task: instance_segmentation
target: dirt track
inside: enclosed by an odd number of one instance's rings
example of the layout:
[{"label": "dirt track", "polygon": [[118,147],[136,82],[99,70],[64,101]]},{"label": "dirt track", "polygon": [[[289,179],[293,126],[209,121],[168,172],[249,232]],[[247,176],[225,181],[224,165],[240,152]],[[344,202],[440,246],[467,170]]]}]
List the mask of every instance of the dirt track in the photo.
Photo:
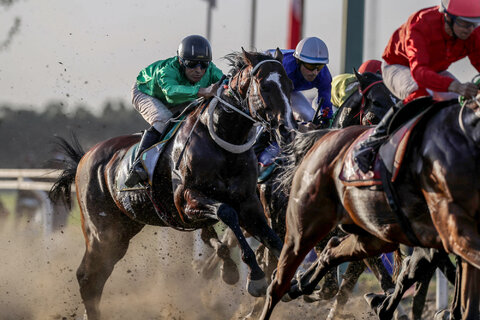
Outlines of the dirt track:
[{"label": "dirt track", "polygon": [[[253,301],[243,288],[244,278],[241,285],[229,286],[218,279],[206,282],[192,269],[192,255],[190,246],[192,234],[178,232],[166,229],[146,227],[132,242],[127,254],[117,265],[105,288],[101,308],[106,319],[123,319],[214,320],[239,319],[249,311]],[[79,226],[72,226],[45,238],[32,223],[20,226],[17,231],[8,223],[0,228],[0,245],[2,256],[0,267],[0,320],[32,319],[37,320],[62,319],[82,319],[83,308],[79,294],[75,273],[84,251],[83,237]],[[272,318],[276,320],[291,320],[326,319],[331,302],[307,304],[301,300],[288,303],[279,303]],[[375,319],[359,292],[348,304],[349,312],[354,313],[356,319]]]}]

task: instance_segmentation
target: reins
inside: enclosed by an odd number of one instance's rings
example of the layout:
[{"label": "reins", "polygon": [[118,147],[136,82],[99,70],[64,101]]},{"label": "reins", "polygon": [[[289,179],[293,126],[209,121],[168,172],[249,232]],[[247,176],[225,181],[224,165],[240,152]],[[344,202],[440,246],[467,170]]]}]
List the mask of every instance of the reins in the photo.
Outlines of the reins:
[{"label": "reins", "polygon": [[[254,113],[257,119],[251,116],[252,112],[250,111],[251,106],[248,106],[249,114],[221,98],[221,94],[224,88],[220,87],[213,99],[210,103],[207,122],[208,122],[208,129],[211,137],[219,146],[228,151],[234,153],[242,153],[250,149],[254,144],[258,135],[254,132],[258,131],[255,128],[260,126],[265,129],[269,130],[270,126],[268,122],[257,113]],[[224,106],[234,111],[253,122],[253,128],[249,135],[249,139],[245,144],[237,145],[232,144],[220,138],[215,132],[213,125],[213,113],[218,103],[219,102]],[[248,105],[247,100],[249,95],[252,84],[252,79],[250,79],[250,83],[247,90],[245,99],[242,99],[240,94],[233,89],[231,85],[232,78],[230,75],[227,87],[232,96],[238,103],[241,107]],[[256,64],[249,73],[252,78],[261,65],[268,62],[273,62],[281,64],[281,62],[275,59],[267,59]],[[240,70],[236,76],[238,76],[241,72]]]}]

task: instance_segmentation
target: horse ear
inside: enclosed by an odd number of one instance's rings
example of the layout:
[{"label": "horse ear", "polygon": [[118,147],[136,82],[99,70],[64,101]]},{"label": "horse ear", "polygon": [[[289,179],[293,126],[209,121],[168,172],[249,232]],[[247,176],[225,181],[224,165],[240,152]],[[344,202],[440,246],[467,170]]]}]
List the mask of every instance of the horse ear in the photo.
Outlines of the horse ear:
[{"label": "horse ear", "polygon": [[284,55],[283,54],[279,48],[277,47],[275,52],[274,59],[279,60],[277,61],[282,62],[283,60]]},{"label": "horse ear", "polygon": [[353,68],[353,69],[355,76],[359,82],[362,82],[363,77],[362,74],[358,73],[356,69],[357,68]]},{"label": "horse ear", "polygon": [[243,57],[245,63],[249,65],[254,65],[254,61],[253,57],[249,52],[245,51],[243,47],[240,49],[242,49]]}]

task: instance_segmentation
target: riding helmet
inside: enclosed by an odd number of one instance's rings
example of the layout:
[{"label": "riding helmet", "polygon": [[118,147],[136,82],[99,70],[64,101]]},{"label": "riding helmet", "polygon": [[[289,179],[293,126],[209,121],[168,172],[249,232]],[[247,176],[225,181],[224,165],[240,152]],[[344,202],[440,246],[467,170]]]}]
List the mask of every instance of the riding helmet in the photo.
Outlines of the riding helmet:
[{"label": "riding helmet", "polygon": [[212,59],[212,54],[211,47],[209,41],[205,38],[199,35],[191,35],[184,38],[179,45],[177,52],[178,57],[179,57],[183,60],[208,61],[209,63]]},{"label": "riding helmet", "polygon": [[300,41],[297,45],[293,56],[299,60],[306,63],[315,64],[326,64],[329,62],[329,58],[328,49],[325,43],[320,39],[316,37],[307,37]]},{"label": "riding helmet", "polygon": [[441,0],[440,11],[445,13],[449,15],[453,18],[458,17],[463,20],[474,23],[480,23],[480,1],[464,0]]}]

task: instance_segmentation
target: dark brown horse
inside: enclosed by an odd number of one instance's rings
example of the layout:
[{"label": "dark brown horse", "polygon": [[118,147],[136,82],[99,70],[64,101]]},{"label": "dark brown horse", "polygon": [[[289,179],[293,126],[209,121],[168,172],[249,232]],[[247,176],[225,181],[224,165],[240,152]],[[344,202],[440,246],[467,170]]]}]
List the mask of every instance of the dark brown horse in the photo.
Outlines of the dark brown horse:
[{"label": "dark brown horse", "polygon": [[[410,246],[419,246],[442,249],[459,256],[475,268],[480,268],[479,208],[480,204],[480,172],[477,165],[480,157],[480,114],[478,106],[473,102],[463,109],[454,101],[434,104],[431,114],[418,124],[410,139],[410,146],[403,160],[409,166],[403,166],[394,183],[403,217],[392,211],[381,188],[346,186],[339,178],[345,156],[356,139],[365,131],[366,127],[356,126],[326,132],[309,151],[294,173],[286,219],[287,233],[274,280],[269,287],[261,319],[269,319],[275,306],[286,292],[293,298],[312,292],[327,270],[343,262],[363,259],[367,257],[396,250],[401,243]],[[322,256],[292,287],[290,281],[306,254],[338,224],[349,226],[350,234],[342,238],[331,238]],[[478,292],[470,293],[466,300],[478,297]]]},{"label": "dark brown horse", "polygon": [[388,89],[383,82],[381,75],[374,73],[367,72],[360,74],[354,69],[355,76],[358,81],[358,90],[354,91],[340,107],[335,114],[331,127],[334,128],[342,128],[353,125],[375,125],[380,121],[388,109],[394,105],[397,100]]},{"label": "dark brown horse", "polygon": [[220,221],[224,222],[235,234],[242,250],[242,259],[249,267],[248,292],[255,296],[263,295],[267,286],[265,275],[257,263],[255,257],[242,232],[242,228],[258,239],[279,256],[282,243],[268,225],[256,192],[257,162],[252,147],[255,134],[255,124],[262,124],[269,130],[273,130],[278,139],[289,138],[289,132],[295,129],[289,98],[292,85],[281,63],[282,55],[278,49],[275,58],[255,52],[244,52],[230,57],[233,69],[228,87],[204,107],[199,107],[190,114],[164,149],[157,163],[151,186],[140,190],[123,189],[118,179],[125,170],[122,165],[124,157],[139,140],[139,135],[121,136],[99,143],[84,154],[78,147],[71,146],[63,140],[61,144],[71,160],[67,169],[52,190],[52,194],[69,195],[71,182],[75,182],[86,243],[86,251],[77,272],[81,296],[85,306],[88,319],[100,319],[99,304],[103,288],[115,265],[126,253],[130,239],[147,224],[187,231],[208,227]]}]

